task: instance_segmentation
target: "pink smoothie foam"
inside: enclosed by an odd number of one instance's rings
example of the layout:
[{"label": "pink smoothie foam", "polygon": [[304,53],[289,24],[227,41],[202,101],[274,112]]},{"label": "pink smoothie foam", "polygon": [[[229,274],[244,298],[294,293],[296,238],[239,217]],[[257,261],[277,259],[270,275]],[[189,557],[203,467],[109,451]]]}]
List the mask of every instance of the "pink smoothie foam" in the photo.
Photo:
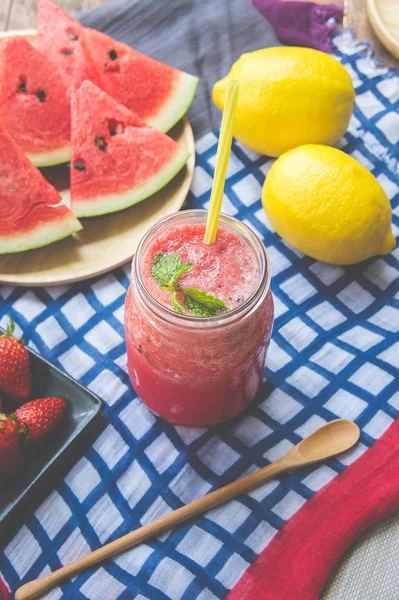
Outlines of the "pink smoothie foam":
[{"label": "pink smoothie foam", "polygon": [[164,306],[171,307],[170,300],[170,292],[162,291],[152,275],[151,268],[154,260],[158,253],[168,254],[174,252],[178,253],[183,263],[193,263],[193,267],[179,278],[179,284],[183,287],[197,288],[215,297],[222,299],[230,310],[236,307],[250,297],[256,288],[259,277],[259,267],[253,250],[246,241],[230,230],[220,228],[215,244],[208,245],[203,242],[205,230],[205,225],[201,224],[175,226],[156,239],[147,250],[143,258],[142,269],[142,275],[145,286],[152,296]]}]

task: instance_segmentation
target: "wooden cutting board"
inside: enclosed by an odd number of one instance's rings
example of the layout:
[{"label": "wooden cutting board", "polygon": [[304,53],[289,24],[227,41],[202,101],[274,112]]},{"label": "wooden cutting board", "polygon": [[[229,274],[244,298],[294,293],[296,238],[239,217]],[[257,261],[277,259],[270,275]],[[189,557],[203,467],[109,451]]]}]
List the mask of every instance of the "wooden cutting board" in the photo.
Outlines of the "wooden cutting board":
[{"label": "wooden cutting board", "polygon": [[[182,208],[189,190],[193,175],[195,159],[195,150],[193,133],[188,119],[185,118],[168,133],[177,143],[190,152],[190,157],[186,166],[167,186],[148,199],[126,210],[105,216],[81,220],[83,227],[82,231],[70,237],[42,248],[10,255],[0,255],[0,282],[22,286],[45,286],[71,283],[97,276],[125,263],[132,258],[139,242],[147,230],[161,218]],[[70,198],[69,183],[69,169],[64,165],[42,169],[42,173],[59,191],[67,204]],[[0,33],[0,39],[15,36],[24,36],[33,44],[37,33],[33,30],[9,31]]]}]

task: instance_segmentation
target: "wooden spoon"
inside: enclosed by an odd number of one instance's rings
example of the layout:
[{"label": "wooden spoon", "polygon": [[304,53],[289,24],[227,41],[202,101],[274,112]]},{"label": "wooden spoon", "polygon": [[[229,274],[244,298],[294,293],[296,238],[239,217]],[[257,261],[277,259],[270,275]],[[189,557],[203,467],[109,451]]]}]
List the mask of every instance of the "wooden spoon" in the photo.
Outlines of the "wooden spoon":
[{"label": "wooden spoon", "polygon": [[356,424],[348,420],[340,419],[331,422],[322,427],[303,440],[277,461],[247,476],[210,493],[115,540],[74,562],[59,569],[48,575],[28,583],[20,587],[15,594],[15,600],[31,600],[63,580],[75,576],[80,572],[166,531],[210,510],[242,494],[247,492],[284,472],[307,466],[317,462],[325,460],[349,449],[357,442],[360,436],[360,430]]}]

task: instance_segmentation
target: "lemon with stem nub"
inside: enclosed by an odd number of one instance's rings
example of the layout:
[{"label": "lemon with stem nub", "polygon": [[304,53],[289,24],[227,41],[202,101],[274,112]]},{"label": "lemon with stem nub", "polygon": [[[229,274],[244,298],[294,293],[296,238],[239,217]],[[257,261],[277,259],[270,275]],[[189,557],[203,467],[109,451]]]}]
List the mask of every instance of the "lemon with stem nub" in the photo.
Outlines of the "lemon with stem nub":
[{"label": "lemon with stem nub", "polygon": [[262,202],[271,223],[279,235],[295,248],[316,259],[338,265],[347,265],[356,263],[376,255],[382,255],[391,252],[395,246],[395,239],[392,232],[392,215],[389,199],[376,178],[363,166],[350,156],[335,148],[319,145],[305,145],[287,152],[275,161],[267,176],[263,189]]},{"label": "lemon with stem nub", "polygon": [[313,49],[296,47],[275,47],[244,54],[233,65],[229,74],[214,85],[213,92],[213,99],[217,107],[223,110],[227,84],[230,79],[240,80],[240,91],[234,125],[234,136],[247,147],[259,153],[276,156],[292,148],[309,143],[334,145],[346,131],[353,110],[355,94],[350,75],[337,59],[322,52]]}]

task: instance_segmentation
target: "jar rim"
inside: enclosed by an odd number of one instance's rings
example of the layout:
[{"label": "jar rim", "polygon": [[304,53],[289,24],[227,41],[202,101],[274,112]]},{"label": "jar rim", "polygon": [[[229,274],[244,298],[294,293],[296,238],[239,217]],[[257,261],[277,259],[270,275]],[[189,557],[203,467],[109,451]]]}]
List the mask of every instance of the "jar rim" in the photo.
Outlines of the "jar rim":
[{"label": "jar rim", "polygon": [[203,222],[206,222],[208,211],[204,209],[190,209],[177,212],[162,218],[153,225],[144,235],[137,248],[132,265],[137,286],[141,297],[149,308],[164,320],[183,326],[198,328],[199,325],[206,328],[221,326],[243,317],[262,301],[269,291],[270,287],[271,273],[270,261],[264,245],[256,233],[247,225],[235,217],[221,213],[220,222],[232,226],[247,238],[251,243],[256,253],[260,263],[258,284],[252,294],[240,305],[224,313],[208,317],[199,317],[187,314],[181,314],[163,305],[150,294],[144,283],[140,268],[142,255],[146,247],[146,243],[158,228],[170,222],[188,219],[192,217],[204,217]]}]

